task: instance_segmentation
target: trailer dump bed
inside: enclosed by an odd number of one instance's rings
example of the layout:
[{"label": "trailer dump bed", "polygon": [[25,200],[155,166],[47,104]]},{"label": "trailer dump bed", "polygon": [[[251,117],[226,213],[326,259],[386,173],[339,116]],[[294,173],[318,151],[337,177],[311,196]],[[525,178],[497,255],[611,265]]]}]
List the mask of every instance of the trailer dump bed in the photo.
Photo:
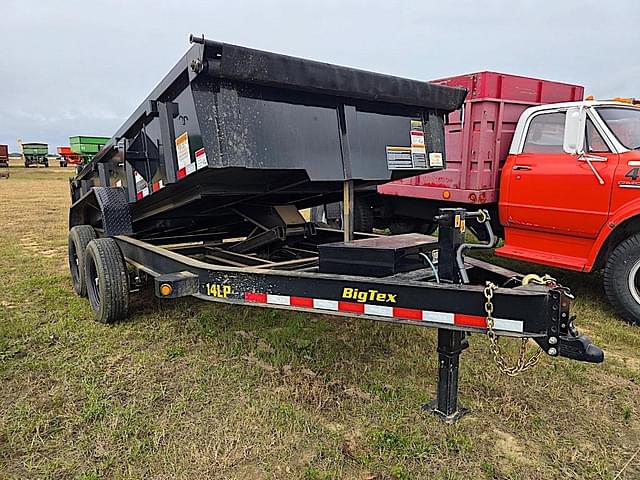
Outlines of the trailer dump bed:
[{"label": "trailer dump bed", "polygon": [[[443,115],[460,107],[465,95],[464,89],[442,86],[199,39],[95,158],[82,171],[72,183],[73,212],[81,217],[85,214],[81,198],[94,186],[121,186],[127,193],[136,230],[182,228],[205,227],[215,217],[242,218],[234,211],[284,204],[304,208],[340,198],[344,181],[353,181],[356,185],[381,183],[445,167]],[[187,227],[180,219],[186,216],[191,217]]]}]

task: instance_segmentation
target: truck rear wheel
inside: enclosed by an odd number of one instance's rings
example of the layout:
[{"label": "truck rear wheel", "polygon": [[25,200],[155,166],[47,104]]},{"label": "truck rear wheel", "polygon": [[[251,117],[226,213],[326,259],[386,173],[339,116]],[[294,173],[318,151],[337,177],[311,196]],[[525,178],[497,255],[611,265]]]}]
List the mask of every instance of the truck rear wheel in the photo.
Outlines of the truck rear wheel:
[{"label": "truck rear wheel", "polygon": [[636,234],[621,242],[613,251],[607,260],[604,273],[604,288],[609,301],[620,316],[628,322],[640,325],[640,234]]},{"label": "truck rear wheel", "polygon": [[[324,223],[333,228],[342,229],[342,202],[335,203],[313,207],[311,211],[311,221],[318,223]],[[354,230],[358,232],[369,233],[373,232],[374,222],[374,213],[370,204],[365,201],[356,199],[353,212],[354,220]]]},{"label": "truck rear wheel", "polygon": [[115,240],[108,238],[102,238],[91,241],[87,247],[85,261],[85,276],[89,301],[98,321],[104,323],[112,323],[126,318],[128,311],[129,282],[127,269],[121,252]]},{"label": "truck rear wheel", "polygon": [[95,230],[90,225],[79,225],[71,228],[68,237],[68,254],[69,266],[72,279],[73,290],[80,296],[86,297],[87,293],[84,272],[84,263],[86,248],[89,243],[96,238]]}]

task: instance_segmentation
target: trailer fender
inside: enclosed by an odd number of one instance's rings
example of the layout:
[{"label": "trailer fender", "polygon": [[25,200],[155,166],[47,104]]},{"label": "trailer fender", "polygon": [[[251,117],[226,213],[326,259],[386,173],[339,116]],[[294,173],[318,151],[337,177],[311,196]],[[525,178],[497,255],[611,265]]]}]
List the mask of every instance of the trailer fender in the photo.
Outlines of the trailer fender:
[{"label": "trailer fender", "polygon": [[640,231],[640,199],[626,205],[610,216],[607,222],[596,239],[592,247],[584,269],[588,272],[602,268],[610,251],[611,251],[622,241],[631,235]]},{"label": "trailer fender", "polygon": [[133,233],[132,222],[126,191],[121,187],[93,187],[70,207],[69,228],[78,225],[90,225],[96,228],[102,228],[105,236],[129,235]]}]

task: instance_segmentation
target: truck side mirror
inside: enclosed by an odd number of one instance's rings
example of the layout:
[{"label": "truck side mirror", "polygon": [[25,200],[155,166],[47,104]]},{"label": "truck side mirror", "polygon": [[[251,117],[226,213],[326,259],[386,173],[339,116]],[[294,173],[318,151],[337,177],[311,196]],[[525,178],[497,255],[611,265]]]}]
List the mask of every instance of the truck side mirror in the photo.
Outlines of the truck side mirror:
[{"label": "truck side mirror", "polygon": [[566,153],[573,154],[582,154],[584,149],[584,145],[586,121],[586,112],[583,106],[568,108],[566,115],[563,148]]}]

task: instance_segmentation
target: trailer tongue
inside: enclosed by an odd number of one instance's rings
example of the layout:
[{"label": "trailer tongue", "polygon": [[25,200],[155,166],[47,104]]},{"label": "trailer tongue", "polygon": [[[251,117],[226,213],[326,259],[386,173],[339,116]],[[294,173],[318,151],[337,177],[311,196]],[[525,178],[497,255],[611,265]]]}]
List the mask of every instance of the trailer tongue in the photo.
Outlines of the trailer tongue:
[{"label": "trailer tongue", "polygon": [[[468,331],[532,339],[549,355],[601,363],[603,352],[575,330],[569,311],[571,294],[548,278],[532,284],[516,273],[474,259],[464,259],[466,222],[476,222],[490,229],[487,213],[444,208],[439,214],[440,238],[417,235],[384,237],[353,232],[353,189],[444,168],[444,115],[460,107],[465,90],[430,84],[193,38],[194,45],[95,158],[71,182],[69,261],[75,292],[87,295],[99,321],[112,322],[127,317],[129,290],[152,277],[159,298],[191,296],[205,300],[335,315],[438,328],[439,376],[437,401],[428,408],[450,422],[464,413],[457,403],[458,354],[467,346]],[[325,228],[305,220],[298,210],[341,199],[344,204],[344,231]]]}]

